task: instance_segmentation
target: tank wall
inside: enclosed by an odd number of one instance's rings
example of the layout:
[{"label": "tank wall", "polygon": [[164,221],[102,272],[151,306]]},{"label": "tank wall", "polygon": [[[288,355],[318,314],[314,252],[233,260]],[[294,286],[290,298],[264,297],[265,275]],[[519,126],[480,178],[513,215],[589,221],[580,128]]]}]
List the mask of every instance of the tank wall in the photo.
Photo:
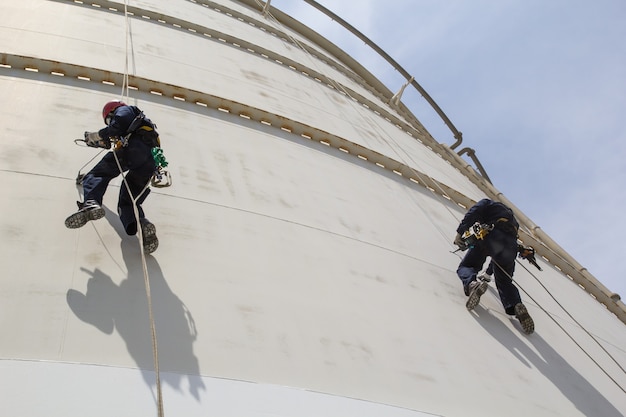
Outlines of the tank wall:
[{"label": "tank wall", "polygon": [[[620,364],[626,362],[626,334],[621,322],[558,271],[543,263],[541,273],[518,266],[515,278],[538,329],[530,338],[521,333],[518,323],[504,314],[493,283],[476,310],[469,314],[455,270],[460,259],[451,242],[464,210],[420,185],[342,150],[237,114],[136,90],[129,99],[157,123],[174,182],[171,188],[154,188],[144,207],[159,232],[160,248],[146,260],[154,311],[166,410],[191,415],[314,415],[496,416],[513,407],[517,415],[619,416],[626,413],[622,389],[626,376],[582,328],[587,329]],[[106,217],[75,231],[64,228],[63,219],[75,209],[77,172],[89,169],[102,153],[73,143],[85,131],[101,128],[101,104],[120,95],[120,87],[5,66],[0,68],[1,129],[0,166],[0,229],[5,237],[0,244],[0,324],[8,336],[0,346],[0,383],[17,415],[81,415],[100,395],[110,401],[98,404],[102,414],[123,413],[154,415],[155,375],[142,261],[136,237],[125,236],[115,212],[121,181],[114,179],[105,197]],[[407,163],[476,200],[482,195],[470,181],[392,123],[327,88],[310,87],[318,82],[240,49],[139,20],[132,21],[138,76],[179,85],[278,114],[291,123],[308,124],[396,159],[399,153]],[[93,33],[124,23],[119,15],[56,1],[11,3],[10,16],[32,16],[3,27],[8,40],[23,39],[23,45],[7,41],[2,50],[36,57],[119,71],[124,36],[109,44],[78,37],[74,24],[90,24]],[[245,24],[189,2],[161,2],[133,4],[191,20],[202,19],[242,37],[250,30]],[[44,392],[49,409],[25,400],[26,393]],[[56,33],[61,40],[53,49],[39,42],[44,33]],[[51,12],[66,24],[48,22]]]},{"label": "tank wall", "polygon": [[[257,108],[306,126],[312,126],[395,159],[446,184],[464,187],[460,191],[477,200],[482,194],[473,184],[413,137],[398,132],[398,128],[340,92],[271,59],[267,59],[213,38],[207,39],[198,34],[142,19],[130,19],[132,44],[129,48],[129,74],[181,87],[185,90],[199,91]],[[100,8],[75,5],[71,2],[43,2],[46,9],[42,16],[61,15],[66,17],[65,25],[45,17],[39,21],[30,17],[32,9],[25,6],[11,12],[10,21],[18,23],[13,27],[5,28],[5,39],[20,39],[20,42],[9,42],[6,50],[8,54],[19,48],[19,55],[33,56],[53,61],[82,65],[116,73],[124,73],[126,47],[125,22],[123,14],[104,11]],[[250,39],[275,54],[276,59],[288,57],[294,60],[306,60],[299,49],[278,39],[270,34],[226,15],[189,2],[183,2],[187,7],[194,6],[200,16],[211,16],[210,24],[217,25],[216,20],[221,22],[218,32],[224,31],[226,26],[240,39]],[[347,79],[341,79],[348,87],[362,90],[357,84]],[[325,67],[328,76],[337,77],[336,71]],[[108,29],[100,31],[94,29],[102,24]]]}]

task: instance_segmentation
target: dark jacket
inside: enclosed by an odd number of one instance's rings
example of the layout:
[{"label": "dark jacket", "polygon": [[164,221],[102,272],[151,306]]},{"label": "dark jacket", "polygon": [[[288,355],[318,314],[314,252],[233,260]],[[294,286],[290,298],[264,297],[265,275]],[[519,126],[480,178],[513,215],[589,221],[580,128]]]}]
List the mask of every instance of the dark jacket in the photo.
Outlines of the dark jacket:
[{"label": "dark jacket", "polygon": [[[155,129],[155,125],[149,119],[144,116],[142,112],[138,107],[126,105],[118,107],[114,112],[110,124],[99,131],[99,136],[105,139],[112,138],[122,138],[126,136],[130,133],[141,138],[144,141],[151,146],[159,146],[158,135]],[[142,116],[134,125],[133,122],[141,115]]]},{"label": "dark jacket", "polygon": [[519,225],[511,209],[502,203],[493,201],[489,199],[483,199],[470,208],[464,217],[457,229],[457,233],[463,234],[467,230],[475,223],[494,225],[495,228],[499,228],[511,234],[517,235]]}]

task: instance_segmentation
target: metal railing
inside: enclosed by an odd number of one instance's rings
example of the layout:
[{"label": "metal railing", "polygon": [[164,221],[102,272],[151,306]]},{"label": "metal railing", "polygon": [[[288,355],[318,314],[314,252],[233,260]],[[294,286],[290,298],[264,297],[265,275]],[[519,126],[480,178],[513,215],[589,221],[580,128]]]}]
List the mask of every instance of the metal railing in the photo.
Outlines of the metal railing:
[{"label": "metal railing", "polygon": [[[560,270],[566,276],[582,288],[626,324],[626,306],[621,300],[619,295],[612,292],[599,281],[560,246],[555,242],[500,192],[493,185],[473,149],[466,147],[457,152],[453,151],[463,142],[462,134],[420,84],[398,63],[371,40],[339,16],[313,0],[303,0],[341,25],[375,51],[406,79],[427,101],[451,131],[456,141],[450,146],[438,143],[444,151],[444,157],[462,172],[490,198],[504,203],[513,209],[517,218],[528,232],[523,235],[536,245],[537,254]],[[350,56],[326,39],[277,9],[269,7],[269,0],[259,9],[263,14],[270,11],[280,23],[301,34],[332,53],[345,65],[388,98],[389,105],[393,106],[397,96],[392,94],[388,88]],[[236,0],[253,8],[259,8],[259,0]],[[475,164],[480,175],[460,157],[466,153]],[[402,104],[398,103],[399,108],[412,115]],[[427,132],[427,139],[434,139]],[[422,125],[415,119],[416,123]]]}]

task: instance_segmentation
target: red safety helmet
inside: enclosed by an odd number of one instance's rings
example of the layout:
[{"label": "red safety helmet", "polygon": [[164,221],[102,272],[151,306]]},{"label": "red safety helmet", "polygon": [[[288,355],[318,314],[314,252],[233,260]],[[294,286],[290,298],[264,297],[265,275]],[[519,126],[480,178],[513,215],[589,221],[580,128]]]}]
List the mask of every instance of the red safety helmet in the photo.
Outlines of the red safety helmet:
[{"label": "red safety helmet", "polygon": [[126,106],[127,105],[123,102],[119,100],[114,100],[106,103],[103,108],[102,112],[102,116],[105,123],[106,124],[108,125],[107,121],[107,117],[117,108],[122,106]]}]

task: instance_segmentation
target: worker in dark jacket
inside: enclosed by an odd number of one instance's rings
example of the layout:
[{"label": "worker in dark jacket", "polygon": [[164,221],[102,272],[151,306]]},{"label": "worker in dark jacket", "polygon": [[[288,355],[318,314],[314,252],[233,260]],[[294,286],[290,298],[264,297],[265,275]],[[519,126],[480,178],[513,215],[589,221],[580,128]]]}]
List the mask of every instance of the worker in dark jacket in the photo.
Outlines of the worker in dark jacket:
[{"label": "worker in dark jacket", "polygon": [[68,217],[65,222],[67,228],[79,228],[91,220],[98,220],[106,215],[101,205],[109,182],[123,172],[128,171],[125,178],[131,191],[131,197],[125,184],[121,184],[118,205],[118,213],[127,235],[135,235],[138,227],[133,207],[133,199],[137,199],[136,203],[142,230],[144,250],[148,253],[154,252],[158,246],[155,226],[146,218],[142,206],[150,191],[148,184],[156,168],[152,152],[153,147],[159,146],[159,138],[154,125],[137,106],[130,106],[116,99],[105,104],[102,114],[106,126],[97,132],[85,132],[85,142],[88,146],[110,149],[113,141],[115,148],[104,156],[101,161],[82,178],[84,202],[78,203],[79,211]]},{"label": "worker in dark jacket", "polygon": [[[524,331],[528,334],[534,332],[534,323],[521,299],[519,291],[512,281],[518,249],[517,237],[519,225],[511,209],[504,204],[487,199],[483,199],[469,209],[457,229],[457,235],[454,241],[461,249],[468,249],[457,270],[457,274],[463,283],[464,292],[469,297],[466,306],[471,311],[479,302],[481,295],[485,293],[488,286],[487,281],[477,279],[477,274],[482,268],[487,257],[491,257],[496,286],[503,306],[507,314],[516,316],[520,322]],[[477,223],[483,226],[479,238],[473,239],[469,247],[462,236],[466,231],[473,227]]]}]

